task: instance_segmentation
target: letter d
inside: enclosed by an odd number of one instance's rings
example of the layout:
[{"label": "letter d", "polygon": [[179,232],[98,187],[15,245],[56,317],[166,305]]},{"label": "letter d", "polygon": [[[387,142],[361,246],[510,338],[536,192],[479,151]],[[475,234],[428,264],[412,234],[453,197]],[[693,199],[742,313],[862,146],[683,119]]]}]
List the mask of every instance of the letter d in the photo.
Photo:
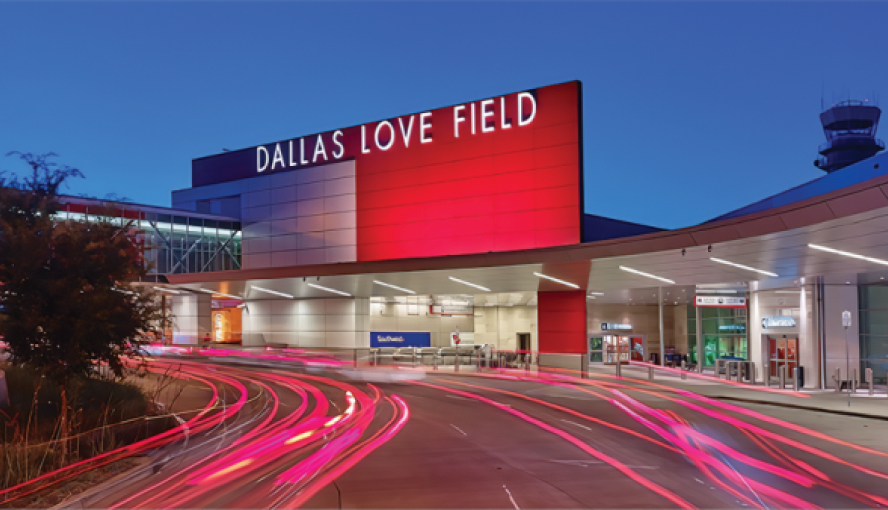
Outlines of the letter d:
[{"label": "letter d", "polygon": [[[257,146],[257,173],[263,172],[267,167],[269,163],[269,154],[267,150],[264,146]],[[264,163],[262,163],[263,159],[263,153],[264,155]]]}]

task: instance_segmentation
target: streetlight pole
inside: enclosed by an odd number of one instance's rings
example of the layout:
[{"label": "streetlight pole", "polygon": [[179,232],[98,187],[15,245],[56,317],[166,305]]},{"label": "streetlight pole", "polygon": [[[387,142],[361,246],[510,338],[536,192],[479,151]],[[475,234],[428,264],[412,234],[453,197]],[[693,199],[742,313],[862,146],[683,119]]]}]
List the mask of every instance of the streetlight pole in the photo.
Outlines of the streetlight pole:
[{"label": "streetlight pole", "polygon": [[850,377],[850,361],[848,339],[848,330],[851,325],[851,311],[843,311],[842,316],[842,324],[844,329],[845,335],[846,365],[846,379],[848,386],[848,407],[850,407],[851,401],[851,389],[853,386]]}]

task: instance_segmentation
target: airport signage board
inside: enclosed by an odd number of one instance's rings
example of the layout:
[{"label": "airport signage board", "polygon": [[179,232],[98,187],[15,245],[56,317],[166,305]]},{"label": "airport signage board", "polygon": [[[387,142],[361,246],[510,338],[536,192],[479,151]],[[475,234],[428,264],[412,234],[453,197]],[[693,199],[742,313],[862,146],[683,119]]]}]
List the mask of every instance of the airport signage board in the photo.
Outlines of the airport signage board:
[{"label": "airport signage board", "polygon": [[322,173],[324,165],[350,160],[354,162],[356,261],[369,261],[509,251],[580,243],[583,208],[581,145],[581,83],[566,82],[303,136],[192,160],[192,187],[199,187],[314,168]]},{"label": "airport signage board", "polygon": [[697,295],[695,298],[695,306],[698,307],[726,308],[746,308],[746,297],[728,296],[703,296]]},{"label": "airport signage board", "polygon": [[601,325],[601,331],[632,331],[632,324],[626,324],[616,323],[602,322]]},{"label": "airport signage board", "polygon": [[430,347],[431,343],[430,332],[370,332],[370,347]]}]

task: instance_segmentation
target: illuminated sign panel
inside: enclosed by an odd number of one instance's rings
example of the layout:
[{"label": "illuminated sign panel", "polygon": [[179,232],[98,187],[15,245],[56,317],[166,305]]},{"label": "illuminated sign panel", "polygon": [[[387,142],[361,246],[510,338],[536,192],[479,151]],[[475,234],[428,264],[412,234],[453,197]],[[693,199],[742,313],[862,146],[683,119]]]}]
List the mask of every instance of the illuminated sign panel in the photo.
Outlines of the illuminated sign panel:
[{"label": "illuminated sign panel", "polygon": [[695,298],[695,306],[698,307],[725,308],[746,308],[746,297],[712,296],[703,296],[697,295]]},{"label": "illuminated sign panel", "polygon": [[582,207],[580,146],[580,82],[570,82],[432,110],[193,160],[193,187],[289,171],[346,160],[355,160],[357,261],[494,252],[580,243]]}]

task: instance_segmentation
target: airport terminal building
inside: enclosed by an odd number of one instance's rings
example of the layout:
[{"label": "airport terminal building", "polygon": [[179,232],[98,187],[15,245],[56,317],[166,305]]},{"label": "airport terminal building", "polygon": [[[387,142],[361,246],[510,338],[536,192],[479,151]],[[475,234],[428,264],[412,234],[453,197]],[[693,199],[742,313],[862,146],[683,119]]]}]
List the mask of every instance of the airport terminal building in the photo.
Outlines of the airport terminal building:
[{"label": "airport terminal building", "polygon": [[[500,350],[525,350],[548,354],[583,354],[590,363],[614,363],[621,359],[672,361],[684,356],[697,367],[713,367],[718,359],[747,359],[759,366],[759,379],[776,376],[780,367],[804,366],[806,387],[831,387],[836,368],[873,369],[877,381],[885,379],[888,360],[888,163],[875,134],[879,108],[845,103],[820,115],[829,142],[821,151],[825,176],[708,222],[678,230],[666,230],[585,214],[583,157],[581,83],[569,82],[449,106],[195,159],[192,164],[192,188],[173,191],[171,209],[121,205],[121,216],[133,218],[156,268],[150,285],[160,290],[176,322],[168,340],[181,345],[208,340],[258,346],[339,347],[490,345]],[[88,215],[89,204],[71,198],[66,215]],[[852,312],[851,326],[841,318],[844,311]]]}]

